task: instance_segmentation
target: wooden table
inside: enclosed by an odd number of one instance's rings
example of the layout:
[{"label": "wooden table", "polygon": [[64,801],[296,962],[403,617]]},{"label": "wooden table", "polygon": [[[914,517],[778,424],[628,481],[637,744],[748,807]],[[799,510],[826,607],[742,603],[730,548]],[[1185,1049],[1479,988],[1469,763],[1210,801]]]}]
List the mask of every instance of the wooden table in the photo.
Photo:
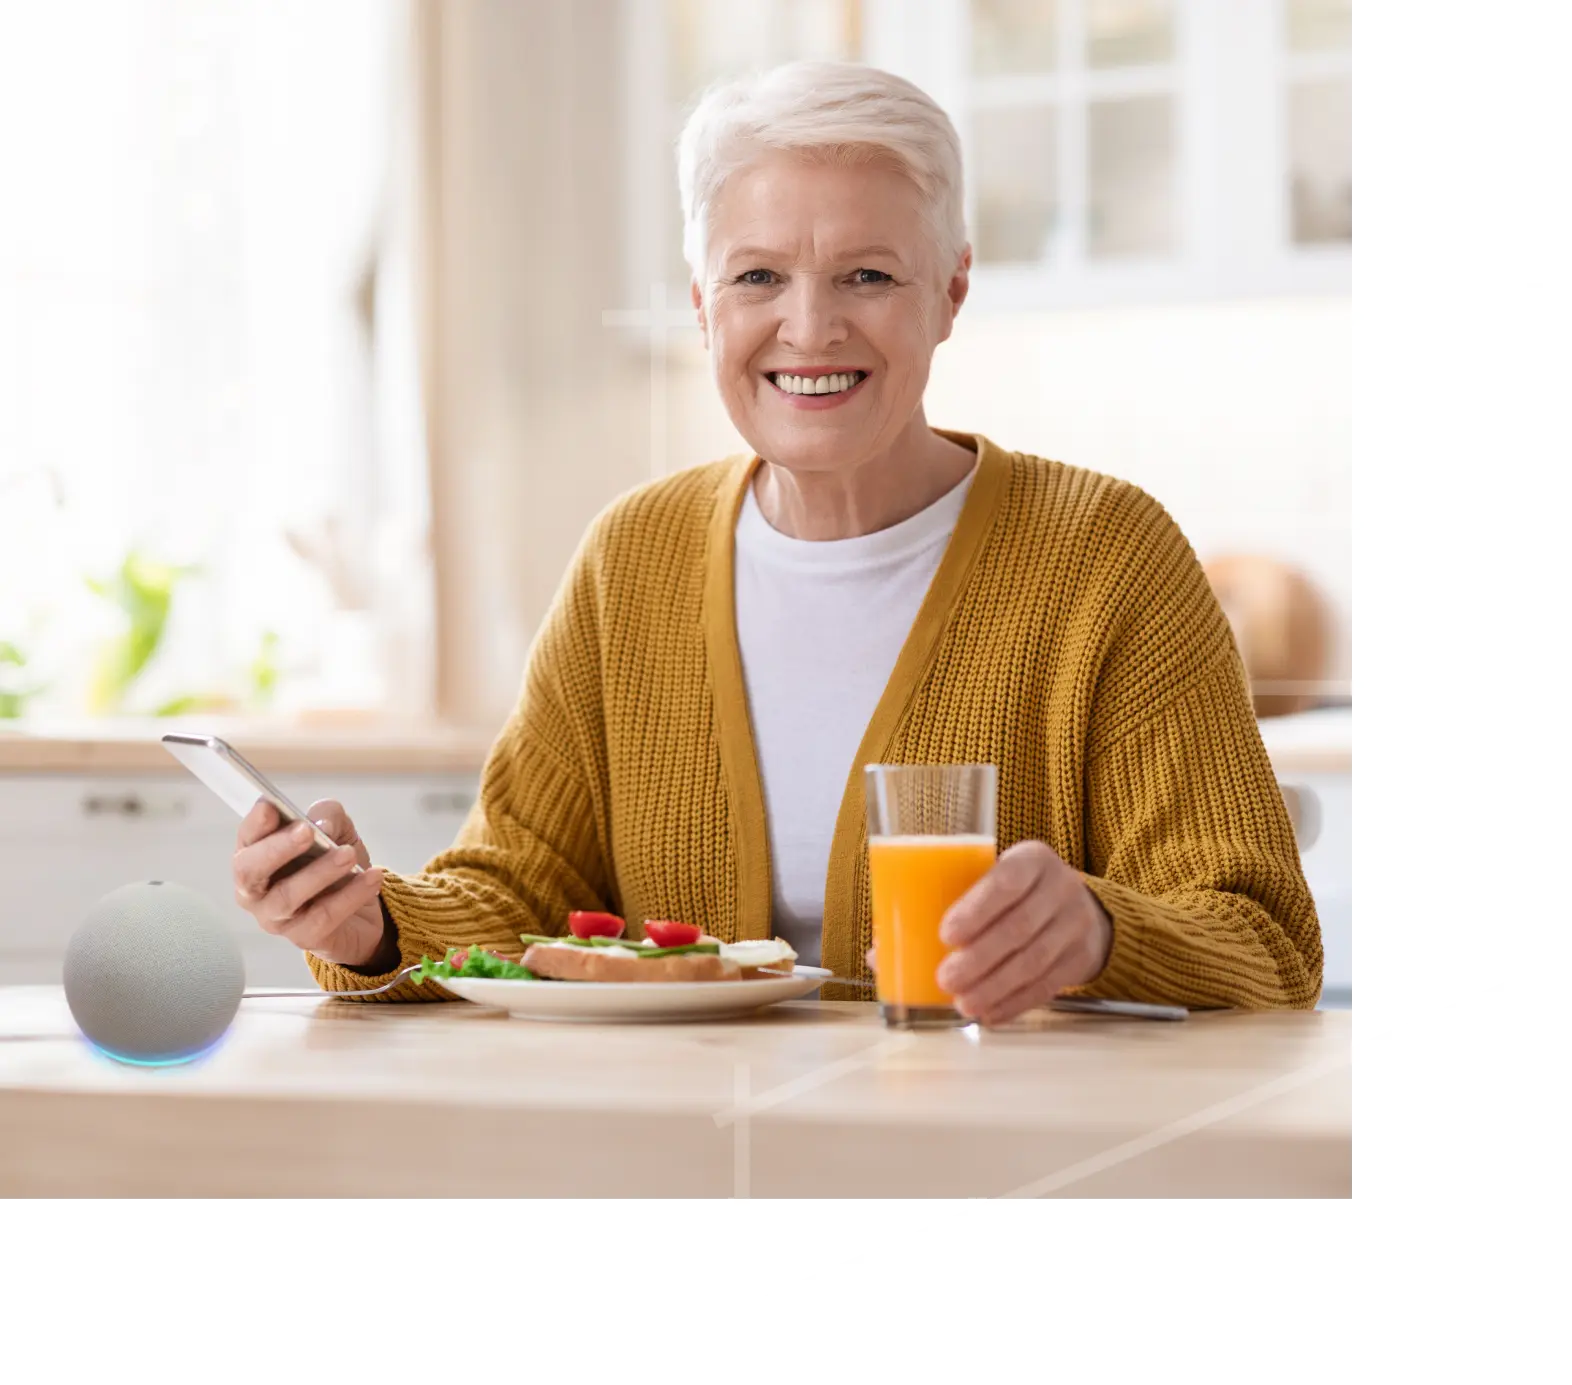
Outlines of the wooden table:
[{"label": "wooden table", "polygon": [[0,1196],[528,1196],[1142,1196],[1351,1195],[1351,1013],[1199,1014],[1177,1024],[1041,1013],[1005,1031],[887,1032],[870,1004],[796,1002],[740,1022],[658,1026],[538,1025],[465,1004],[397,1006],[310,999],[247,1000],[225,1042],[201,1063],[171,1069],[128,1069],[96,1054],[79,1038],[58,988],[0,988]]}]

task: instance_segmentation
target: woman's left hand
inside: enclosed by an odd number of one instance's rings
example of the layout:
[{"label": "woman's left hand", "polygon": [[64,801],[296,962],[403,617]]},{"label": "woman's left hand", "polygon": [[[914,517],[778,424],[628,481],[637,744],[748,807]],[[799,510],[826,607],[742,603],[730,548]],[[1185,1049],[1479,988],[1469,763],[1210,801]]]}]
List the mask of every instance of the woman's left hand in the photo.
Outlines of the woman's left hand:
[{"label": "woman's left hand", "polygon": [[1061,990],[1093,980],[1106,966],[1113,940],[1113,922],[1077,872],[1044,842],[1027,840],[1006,850],[988,873],[949,909],[941,925],[940,940],[953,951],[939,967],[937,980],[963,1014],[990,1024],[1004,1023],[1051,1000]]}]

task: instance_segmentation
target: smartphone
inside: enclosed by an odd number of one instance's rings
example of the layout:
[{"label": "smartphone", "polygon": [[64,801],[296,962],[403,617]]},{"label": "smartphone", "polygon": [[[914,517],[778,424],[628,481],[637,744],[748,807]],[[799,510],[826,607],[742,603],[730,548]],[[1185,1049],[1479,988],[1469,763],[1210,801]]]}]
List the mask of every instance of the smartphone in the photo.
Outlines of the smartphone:
[{"label": "smartphone", "polygon": [[[338,845],[260,771],[220,737],[170,733],[162,737],[163,744],[173,756],[242,818],[249,813],[259,798],[272,803],[281,820],[280,827],[285,829],[298,821],[309,822],[313,832],[313,839],[300,855],[279,869],[272,878],[274,882],[295,873]],[[357,862],[350,873],[361,873],[362,869]]]}]

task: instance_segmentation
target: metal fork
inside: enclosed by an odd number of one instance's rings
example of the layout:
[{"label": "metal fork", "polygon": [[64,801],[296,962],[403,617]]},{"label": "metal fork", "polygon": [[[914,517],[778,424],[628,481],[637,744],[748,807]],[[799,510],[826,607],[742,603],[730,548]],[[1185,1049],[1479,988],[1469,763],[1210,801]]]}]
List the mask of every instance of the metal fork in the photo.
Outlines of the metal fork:
[{"label": "metal fork", "polygon": [[363,999],[383,994],[398,986],[419,968],[418,964],[403,969],[388,982],[376,988],[362,991],[337,992],[321,990],[310,991],[302,990],[246,990],[241,999],[302,998],[327,999]]}]

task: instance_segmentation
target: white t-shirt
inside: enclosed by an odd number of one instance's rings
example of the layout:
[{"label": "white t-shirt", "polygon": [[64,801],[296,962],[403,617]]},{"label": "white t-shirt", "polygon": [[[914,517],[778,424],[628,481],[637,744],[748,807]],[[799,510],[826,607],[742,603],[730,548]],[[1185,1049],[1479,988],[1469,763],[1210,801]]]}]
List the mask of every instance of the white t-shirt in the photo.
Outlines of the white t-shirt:
[{"label": "white t-shirt", "polygon": [[791,538],[769,526],[749,485],[736,527],[735,598],[739,646],[766,809],[772,871],[774,932],[788,941],[806,965],[818,965],[828,861],[836,819],[861,740],[953,532],[976,470],[927,509],[885,530],[844,540],[812,541]]}]

